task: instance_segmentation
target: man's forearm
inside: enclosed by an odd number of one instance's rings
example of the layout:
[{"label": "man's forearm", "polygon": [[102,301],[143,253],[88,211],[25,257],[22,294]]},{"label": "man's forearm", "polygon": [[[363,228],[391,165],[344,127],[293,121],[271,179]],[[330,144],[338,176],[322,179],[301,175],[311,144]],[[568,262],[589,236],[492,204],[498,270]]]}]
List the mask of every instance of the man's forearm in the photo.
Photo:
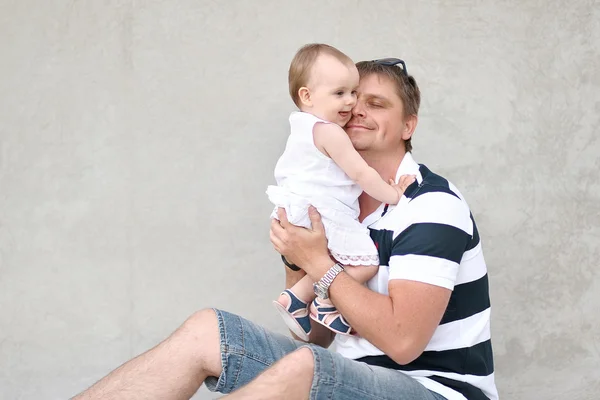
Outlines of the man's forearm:
[{"label": "man's forearm", "polygon": [[[395,322],[393,304],[390,297],[372,291],[362,284],[353,279],[347,272],[341,272],[334,280],[329,289],[329,294],[333,303],[354,329],[363,337],[384,352],[393,344],[398,344],[397,326]],[[329,269],[333,263],[328,257],[315,258],[310,266],[311,276],[314,280],[320,279]]]},{"label": "man's forearm", "polygon": [[396,324],[398,319],[394,315],[394,306],[392,300],[389,296],[374,292],[365,286],[359,283],[346,273],[340,273],[330,287],[330,296],[332,301],[357,333],[389,356],[393,358],[408,345],[406,335],[403,335],[403,327]]}]

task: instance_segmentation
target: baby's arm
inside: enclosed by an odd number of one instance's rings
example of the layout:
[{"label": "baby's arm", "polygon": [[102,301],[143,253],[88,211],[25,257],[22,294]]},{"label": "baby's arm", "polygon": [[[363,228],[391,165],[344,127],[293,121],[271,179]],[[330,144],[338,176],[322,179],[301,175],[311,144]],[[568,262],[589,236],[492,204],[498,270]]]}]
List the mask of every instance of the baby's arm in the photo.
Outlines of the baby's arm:
[{"label": "baby's arm", "polygon": [[397,204],[402,196],[402,190],[396,185],[392,186],[386,183],[377,172],[376,170],[369,166],[354,148],[349,138],[340,126],[334,124],[316,123],[313,129],[313,136],[316,147],[327,155],[354,181],[368,194],[372,197],[382,202],[390,204]]}]

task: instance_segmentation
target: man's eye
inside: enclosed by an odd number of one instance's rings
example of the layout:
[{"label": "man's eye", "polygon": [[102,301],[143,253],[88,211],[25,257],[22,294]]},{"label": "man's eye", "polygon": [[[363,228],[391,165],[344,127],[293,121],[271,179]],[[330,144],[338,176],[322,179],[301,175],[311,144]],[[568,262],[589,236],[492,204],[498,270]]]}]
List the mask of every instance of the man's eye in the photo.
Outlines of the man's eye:
[{"label": "man's eye", "polygon": [[382,107],[381,104],[377,103],[370,103],[370,106],[376,108],[380,108]]}]

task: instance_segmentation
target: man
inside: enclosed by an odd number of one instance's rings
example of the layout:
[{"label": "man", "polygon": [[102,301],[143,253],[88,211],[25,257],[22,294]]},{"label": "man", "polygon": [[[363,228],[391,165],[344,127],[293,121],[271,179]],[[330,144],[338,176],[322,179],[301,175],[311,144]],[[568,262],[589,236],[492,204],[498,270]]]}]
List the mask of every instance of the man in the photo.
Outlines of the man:
[{"label": "man", "polygon": [[230,394],[231,399],[497,399],[489,328],[490,314],[487,274],[476,226],[465,201],[453,185],[414,161],[411,155],[411,138],[417,124],[420,93],[415,80],[407,74],[404,62],[396,59],[357,63],[361,79],[353,115],[346,128],[354,146],[384,180],[410,174],[417,176],[397,206],[381,204],[364,194],[360,197],[361,222],[369,228],[379,251],[380,262],[379,273],[364,286],[356,282],[330,259],[322,223],[316,210],[310,209],[312,230],[289,225],[284,212],[279,213],[280,222],[272,220],[271,241],[289,265],[303,267],[299,272],[286,269],[286,287],[290,287],[307,273],[317,283],[315,291],[323,298],[329,297],[359,335],[335,337],[336,353],[326,350],[335,338],[325,327],[314,322],[309,344],[269,332],[247,320],[220,310],[202,310],[193,315],[172,335],[153,349],[123,365],[77,398],[84,399],[189,399],[204,382],[212,390]]}]

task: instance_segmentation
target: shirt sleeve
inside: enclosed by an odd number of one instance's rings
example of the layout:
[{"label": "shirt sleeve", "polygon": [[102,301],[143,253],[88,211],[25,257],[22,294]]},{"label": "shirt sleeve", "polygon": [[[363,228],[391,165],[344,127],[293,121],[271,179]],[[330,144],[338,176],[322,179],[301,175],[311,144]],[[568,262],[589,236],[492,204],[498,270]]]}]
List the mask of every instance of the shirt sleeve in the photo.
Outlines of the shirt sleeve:
[{"label": "shirt sleeve", "polygon": [[400,279],[418,281],[442,287],[453,290],[458,274],[461,259],[470,242],[473,232],[473,227],[468,206],[457,197],[447,193],[428,193],[414,199],[408,204],[406,212],[411,216],[411,224],[394,238],[389,263],[389,279]]}]

